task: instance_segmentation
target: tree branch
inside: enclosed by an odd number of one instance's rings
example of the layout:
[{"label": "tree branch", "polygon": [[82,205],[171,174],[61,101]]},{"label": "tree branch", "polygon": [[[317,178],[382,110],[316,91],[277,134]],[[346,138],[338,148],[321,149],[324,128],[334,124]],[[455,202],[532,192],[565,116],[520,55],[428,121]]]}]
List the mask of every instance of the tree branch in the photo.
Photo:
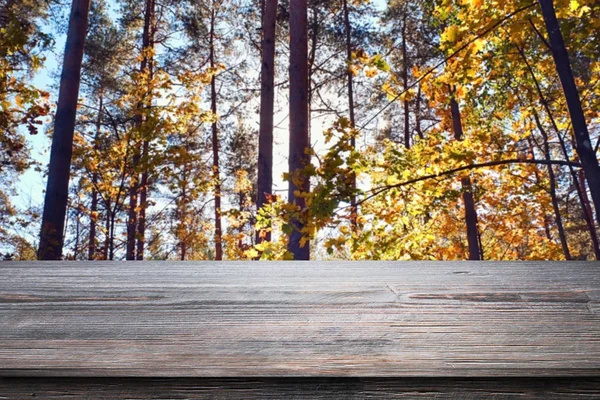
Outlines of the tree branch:
[{"label": "tree branch", "polygon": [[356,203],[361,204],[389,190],[405,186],[430,179],[453,175],[459,172],[469,170],[485,168],[496,166],[512,164],[532,164],[568,166],[581,168],[581,164],[576,162],[572,162],[560,160],[543,160],[529,159],[527,160],[513,159],[487,162],[480,164],[472,164],[459,167],[451,170],[445,171],[435,174],[427,175],[396,184],[376,188],[371,190],[372,193]]}]

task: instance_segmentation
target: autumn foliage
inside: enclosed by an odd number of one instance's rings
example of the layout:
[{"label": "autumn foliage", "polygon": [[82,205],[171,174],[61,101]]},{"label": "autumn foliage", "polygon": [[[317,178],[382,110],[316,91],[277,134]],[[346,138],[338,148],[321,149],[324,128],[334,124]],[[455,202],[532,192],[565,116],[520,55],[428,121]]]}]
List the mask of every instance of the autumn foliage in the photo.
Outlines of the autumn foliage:
[{"label": "autumn foliage", "polygon": [[[91,3],[75,125],[62,258],[80,259],[308,259],[399,260],[532,260],[599,259],[600,178],[598,160],[600,125],[600,3],[593,0],[452,0],[326,1],[258,2],[225,0],[145,1],[114,0]],[[0,183],[0,249],[10,259],[34,258],[40,222],[39,205],[13,206],[11,200],[19,191],[18,177],[36,165],[27,138],[45,126],[49,138],[53,133],[50,105],[58,94],[33,84],[31,77],[49,67],[46,56],[54,44],[50,9],[60,5],[32,1],[8,2],[0,7]],[[20,12],[25,8],[41,10],[32,14]]]}]

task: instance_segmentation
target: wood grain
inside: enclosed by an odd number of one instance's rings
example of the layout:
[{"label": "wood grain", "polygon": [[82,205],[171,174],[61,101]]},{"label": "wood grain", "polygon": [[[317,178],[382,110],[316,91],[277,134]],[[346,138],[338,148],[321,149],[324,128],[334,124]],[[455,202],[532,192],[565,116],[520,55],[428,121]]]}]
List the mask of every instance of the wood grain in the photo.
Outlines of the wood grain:
[{"label": "wood grain", "polygon": [[560,400],[572,400],[598,399],[600,394],[600,378],[476,378],[472,379],[448,378],[265,378],[246,379],[228,378],[32,378],[0,378],[0,400],[42,399],[53,400],[85,399],[90,400],[140,400],[144,399],[167,400],[218,399],[300,399],[317,400],[321,399],[346,400],[397,399],[484,400],[519,399]]},{"label": "wood grain", "polygon": [[546,377],[600,376],[600,263],[584,262],[556,263],[505,263],[483,262],[432,263],[420,262],[279,262],[275,263],[211,262],[110,263],[60,262],[29,263],[1,262],[0,267],[0,376],[167,377]]}]

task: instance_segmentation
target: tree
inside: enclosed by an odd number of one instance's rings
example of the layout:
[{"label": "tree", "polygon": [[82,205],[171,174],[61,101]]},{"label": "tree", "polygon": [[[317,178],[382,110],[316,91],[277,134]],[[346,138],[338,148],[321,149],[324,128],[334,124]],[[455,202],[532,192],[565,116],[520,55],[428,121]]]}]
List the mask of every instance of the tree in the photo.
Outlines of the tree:
[{"label": "tree", "polygon": [[[147,200],[147,183],[148,178],[146,170],[141,172],[141,180],[138,171],[135,172],[131,179],[129,195],[129,211],[127,227],[127,245],[126,258],[129,260],[139,259],[143,258],[143,236],[145,228],[145,212]],[[154,52],[154,20],[155,4],[154,0],[145,0],[144,23],[142,37],[142,51],[140,67],[140,74],[146,75],[151,81]],[[151,101],[150,94],[150,89],[147,92],[142,94],[135,119],[136,128],[141,131],[142,125],[144,121],[144,110]],[[142,141],[142,149],[134,149],[133,166],[136,170],[143,157],[147,158],[148,148],[148,140],[144,138]],[[136,238],[139,245],[136,252]]]},{"label": "tree", "polygon": [[[469,253],[469,260],[482,260],[482,250],[480,247],[480,240],[477,223],[477,213],[474,200],[472,184],[469,177],[461,178],[462,192],[465,210],[465,221],[467,229],[467,237]],[[454,135],[456,140],[462,140],[463,136],[463,127],[459,105],[453,94],[450,100],[451,111]]]},{"label": "tree", "polygon": [[[300,214],[306,205],[303,194],[310,191],[310,180],[300,172],[309,164],[308,151],[310,147],[308,125],[308,93],[309,87],[308,77],[307,20],[307,0],[291,0],[290,5],[290,33],[289,104],[290,110],[289,169],[290,173],[288,195],[288,202],[295,205]],[[288,251],[293,254],[295,260],[307,260],[311,257],[309,245],[303,232],[303,223],[300,216],[291,221],[291,230],[288,247]]]},{"label": "tree", "polygon": [[38,258],[44,260],[60,259],[62,255],[64,222],[67,205],[71,158],[81,70],[90,4],[90,0],[73,0],[71,10],[65,49],[58,104],[54,122],[54,128],[43,216],[38,254]]},{"label": "tree", "polygon": [[[267,198],[272,194],[273,168],[273,131],[274,97],[275,57],[275,47],[278,0],[265,0],[264,5],[262,19],[261,84],[260,101],[260,114],[258,158],[257,195],[256,208],[260,209],[268,202]],[[271,231],[266,231],[262,234],[257,231],[257,243],[263,240],[270,241]]]}]

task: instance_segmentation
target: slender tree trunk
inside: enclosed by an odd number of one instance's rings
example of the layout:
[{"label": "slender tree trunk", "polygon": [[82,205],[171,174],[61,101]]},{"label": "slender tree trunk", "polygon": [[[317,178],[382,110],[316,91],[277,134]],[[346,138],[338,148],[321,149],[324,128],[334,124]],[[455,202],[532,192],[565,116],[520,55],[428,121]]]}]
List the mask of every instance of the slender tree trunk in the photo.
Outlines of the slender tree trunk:
[{"label": "slender tree trunk", "polygon": [[180,238],[180,245],[181,249],[180,260],[183,261],[186,259],[187,245],[187,229],[185,229],[187,222],[186,220],[187,216],[187,173],[186,168],[184,165],[183,176],[183,184],[180,203],[180,228],[178,234]]},{"label": "slender tree trunk", "polygon": [[[146,215],[148,204],[149,178],[149,153],[150,141],[147,135],[144,139],[142,149],[143,171],[141,176],[140,197],[137,237],[136,260],[143,260],[144,256],[145,237],[146,225]],[[148,47],[154,48],[155,24],[155,0],[150,0],[149,20],[148,30],[149,32],[148,43]],[[154,65],[154,56],[148,56],[147,67],[150,83],[153,79]],[[152,92],[151,84],[149,84],[147,95],[151,98],[146,103],[145,107],[151,108]]]},{"label": "slender tree trunk", "polygon": [[[98,193],[94,188],[92,192],[91,206],[90,211],[91,209],[90,222],[89,237],[88,256],[88,260],[94,260],[96,257],[96,241],[97,221],[98,199]],[[93,175],[92,179],[97,182],[97,177]]]},{"label": "slender tree trunk", "polygon": [[75,213],[75,239],[73,247],[73,260],[77,260],[77,258],[79,254],[79,250],[80,228],[80,218],[81,204],[78,204],[76,208],[74,209]]},{"label": "slender tree trunk", "polygon": [[592,145],[581,102],[574,78],[569,59],[569,55],[566,49],[552,0],[539,0],[547,30],[552,53],[566,100],[574,132],[575,140],[577,145],[576,149],[584,171],[590,190],[596,213],[596,219],[600,224],[600,169],[595,151]]},{"label": "slender tree trunk", "polygon": [[[135,146],[133,160],[133,170],[129,192],[129,204],[127,230],[126,257],[127,260],[136,260],[136,233],[138,233],[138,218],[139,208],[138,197],[141,188],[140,179],[138,171],[139,164],[142,159],[140,151],[134,141],[133,146]],[[140,68],[141,73],[148,72],[152,62],[152,55],[147,52],[153,48],[152,32],[153,30],[152,26],[154,16],[155,0],[146,0],[145,5],[144,25],[142,36],[142,45],[143,53]],[[146,96],[150,93],[146,93],[143,99],[137,105],[137,113],[135,117],[135,122],[136,130],[140,131],[144,120],[143,113],[147,101]],[[143,140],[145,146],[147,139]]]},{"label": "slender tree trunk", "polygon": [[144,253],[146,222],[147,199],[148,195],[149,173],[148,169],[149,145],[149,140],[144,140],[142,153],[142,157],[144,166],[144,172],[142,173],[140,185],[140,201],[138,223],[137,239],[136,260],[143,260]]},{"label": "slender tree trunk", "polygon": [[[481,260],[482,258],[477,224],[478,220],[477,212],[475,207],[475,203],[472,191],[472,184],[469,177],[461,179],[461,181],[463,192],[463,198],[465,209],[465,218],[467,230],[467,237],[469,253],[469,260]],[[459,106],[456,100],[452,97],[451,102],[451,108],[453,127],[456,140],[463,140],[463,129]]]},{"label": "slender tree trunk", "polygon": [[[407,17],[406,12],[403,17],[402,36],[402,44],[403,66],[402,74],[403,84],[403,89],[408,91],[408,68],[409,70],[407,51],[406,35],[407,23]],[[410,149],[410,132],[409,109],[409,102],[406,98],[403,102],[404,110],[404,142],[406,149]]]},{"label": "slender tree trunk", "polygon": [[110,223],[110,234],[109,255],[109,260],[114,260],[114,249],[115,229],[115,224],[116,212],[112,210],[111,214]]},{"label": "slender tree trunk", "polygon": [[[352,52],[353,50],[351,38],[351,27],[349,15],[348,0],[342,0],[343,4],[346,45],[346,53],[348,65],[347,72],[347,87],[349,111],[350,123],[353,130],[356,126],[354,98],[353,83],[353,74],[350,68],[350,64],[352,61]],[[352,193],[351,202],[351,209],[350,207],[351,214],[350,219],[353,230],[356,231],[357,227],[357,217],[358,211],[356,195]],[[357,184],[356,179],[356,174],[352,173],[352,188],[355,189]],[[352,148],[356,148],[356,140],[354,136],[351,139],[351,144]]]},{"label": "slender tree trunk", "polygon": [[[92,182],[93,186],[92,191],[90,212],[91,210],[90,221],[88,255],[88,260],[94,260],[96,257],[96,240],[97,222],[98,200],[98,193],[96,189],[96,185],[98,181],[98,174],[95,170],[92,174]],[[94,149],[98,151],[98,144],[100,140],[100,132],[102,119],[103,105],[103,96],[100,92],[99,101],[99,107],[96,125],[96,131],[94,141]]]},{"label": "slender tree trunk", "polygon": [[[258,162],[257,193],[257,210],[260,210],[267,202],[267,195],[272,194],[273,168],[273,127],[274,105],[274,87],[275,45],[276,25],[278,0],[264,0],[265,5],[263,9],[262,25],[263,29],[262,34],[262,47],[260,116]],[[271,232],[267,231],[261,236],[260,232],[256,232],[256,242],[260,243],[264,240],[271,241]]]},{"label": "slender tree trunk", "polygon": [[111,210],[111,206],[110,202],[107,202],[105,206],[106,206],[105,215],[106,220],[105,221],[105,238],[103,252],[103,260],[108,260],[108,255],[110,244],[110,234]]},{"label": "slender tree trunk", "polygon": [[90,5],[90,0],[73,0],[71,8],[60,86],[58,103],[55,118],[47,185],[38,253],[38,258],[42,260],[56,260],[61,258],[64,239],[63,233],[68,197],[73,140],[83,55],[88,22],[88,16]]},{"label": "slender tree trunk", "polygon": [[[127,231],[126,254],[126,260],[135,260],[135,239],[137,226],[138,204],[138,194],[139,186],[137,173],[132,173],[129,191],[129,203],[128,216]],[[135,154],[133,160],[134,168],[139,162],[139,156]]]},{"label": "slender tree trunk", "polygon": [[[290,5],[290,66],[289,70],[290,82],[289,106],[290,110],[289,169],[291,176],[311,162],[305,151],[309,146],[308,117],[308,65],[307,60],[308,56],[307,41],[307,0],[291,0]],[[288,250],[296,260],[308,260],[310,256],[310,248],[308,242],[301,246],[302,230],[304,223],[297,218],[291,221],[292,229],[288,245]],[[300,182],[294,183],[294,179],[289,179],[288,202],[297,205],[301,211],[305,206],[305,199],[296,195],[295,191],[306,192],[310,191],[310,183],[307,176],[299,176]]]},{"label": "slender tree trunk", "polygon": [[[221,206],[221,188],[219,164],[219,143],[217,122],[215,120],[212,125],[213,170],[215,186],[214,188],[215,202],[215,260],[222,260],[223,255],[222,242]],[[216,17],[213,3],[210,26],[210,52],[209,56],[211,69],[215,67],[214,43],[215,37],[215,19]],[[217,102],[216,77],[213,75],[211,79],[211,111],[216,117],[217,113]]]},{"label": "slender tree trunk", "polygon": [[[572,259],[568,245],[568,243],[561,216],[556,189],[556,180],[553,168],[551,164],[547,165],[550,184],[550,189],[551,199],[555,216],[555,221],[559,234],[559,236],[564,255],[566,260],[570,260]],[[534,118],[537,126],[542,136],[544,143],[544,154],[547,161],[551,160],[551,158],[548,135],[543,127],[536,111],[534,109]]]},{"label": "slender tree trunk", "polygon": [[419,83],[418,87],[415,108],[415,127],[417,134],[420,139],[424,139],[424,137],[421,126],[421,86]]}]

